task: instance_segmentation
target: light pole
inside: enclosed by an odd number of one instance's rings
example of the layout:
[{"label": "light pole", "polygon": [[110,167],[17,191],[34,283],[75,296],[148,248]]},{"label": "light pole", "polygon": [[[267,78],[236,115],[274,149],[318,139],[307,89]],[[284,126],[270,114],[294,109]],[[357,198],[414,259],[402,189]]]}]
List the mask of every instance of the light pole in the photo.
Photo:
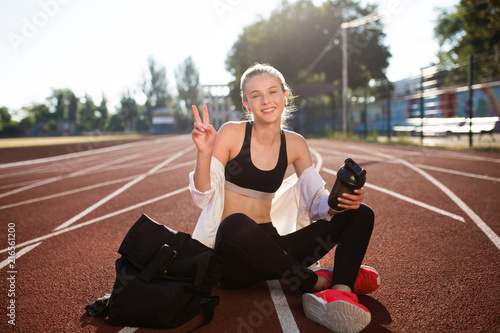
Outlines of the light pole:
[{"label": "light pole", "polygon": [[342,122],[343,134],[346,135],[347,133],[347,94],[348,80],[347,57],[347,49],[348,29],[354,27],[362,26],[370,22],[378,20],[381,17],[376,13],[371,13],[361,18],[357,19],[347,22],[341,23],[342,35],[342,108],[343,124]]}]

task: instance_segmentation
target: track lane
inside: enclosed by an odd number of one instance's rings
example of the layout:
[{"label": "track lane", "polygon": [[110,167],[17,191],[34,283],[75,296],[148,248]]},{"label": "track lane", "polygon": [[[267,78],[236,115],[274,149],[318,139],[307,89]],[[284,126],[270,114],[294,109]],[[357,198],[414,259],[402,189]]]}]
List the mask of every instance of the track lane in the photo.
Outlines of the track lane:
[{"label": "track lane", "polygon": [[[491,264],[500,260],[498,252],[476,225],[450,200],[433,185],[425,182],[412,171],[377,156],[373,152],[392,153],[399,157],[409,158],[410,163],[439,167],[454,157],[460,162],[450,163],[458,170],[468,172],[478,169],[466,163],[482,161],[482,170],[496,176],[485,163],[495,164],[492,154],[487,154],[487,160],[480,154],[470,159],[443,153],[421,152],[416,149],[391,149],[378,145],[369,145],[369,151],[360,153],[364,148],[355,144],[347,149],[344,143],[335,143],[336,152],[330,156],[322,153],[325,169],[336,170],[353,150],[361,157],[354,159],[369,168],[368,181],[395,192],[407,191],[404,185],[416,189],[404,193],[411,198],[426,198],[425,202],[464,217],[465,223],[446,217],[372,188],[366,188],[366,202],[375,209],[377,216],[376,228],[366,258],[366,263],[375,267],[382,273],[383,288],[372,295],[360,297],[360,301],[372,310],[373,320],[366,332],[455,331],[459,328],[472,332],[480,332],[487,328],[498,327],[498,292],[489,290],[498,280],[498,268]],[[44,316],[55,314],[45,310],[38,316],[30,306],[19,308],[19,324],[23,318],[25,327],[38,324],[47,331],[119,332],[122,328],[111,327],[101,320],[81,317],[81,307],[110,289],[114,275],[112,264],[117,257],[116,250],[125,233],[142,212],[151,212],[152,217],[191,233],[200,211],[193,205],[187,188],[169,197],[156,200],[160,194],[187,184],[187,173],[193,169],[193,154],[180,161],[181,167],[168,170],[160,170],[135,188],[135,193],[126,192],[98,208],[73,226],[81,226],[49,238],[20,258],[19,265],[27,273],[18,276],[21,289],[28,291],[18,298],[41,305],[66,308],[50,322],[44,322]],[[252,301],[265,305],[271,302],[268,285],[260,284],[247,290],[243,298],[237,292],[215,288],[224,300],[207,332],[232,332],[238,329],[279,331],[281,326],[276,310],[259,310]],[[301,306],[301,295],[280,282],[299,331],[329,332],[305,318]],[[456,179],[464,179],[463,175],[438,176],[453,191],[461,192]],[[333,145],[325,140],[310,140],[310,147],[328,149]],[[487,218],[492,210],[489,201],[479,213],[487,224],[492,224]],[[498,182],[483,179],[483,186],[495,193],[498,188]],[[328,184],[332,184],[334,175],[323,170],[322,174]],[[44,203],[46,208],[61,206],[55,198]],[[480,196],[474,193],[469,197],[461,199],[468,203],[477,201]],[[322,265],[332,265],[333,253],[322,260]],[[91,181],[97,174],[91,173],[85,187],[100,183]],[[21,205],[28,214],[33,204]],[[150,198],[142,206],[137,197]],[[442,172],[426,170],[435,177]],[[155,193],[145,194],[152,187]],[[401,177],[404,181],[394,179],[394,175]],[[1,211],[6,212],[15,208],[6,208]],[[155,332],[141,329],[137,332]],[[75,182],[72,186],[84,186]],[[56,282],[50,285],[50,278]],[[392,174],[386,175],[388,169]]]}]

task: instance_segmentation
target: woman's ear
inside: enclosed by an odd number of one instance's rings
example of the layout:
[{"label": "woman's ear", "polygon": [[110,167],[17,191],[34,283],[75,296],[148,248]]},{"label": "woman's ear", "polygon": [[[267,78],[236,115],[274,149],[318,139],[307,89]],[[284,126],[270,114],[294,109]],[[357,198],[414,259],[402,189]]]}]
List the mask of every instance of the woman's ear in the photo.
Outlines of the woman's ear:
[{"label": "woman's ear", "polygon": [[242,101],[242,103],[247,110],[248,111],[250,112],[250,109],[248,107],[248,103],[244,101]]},{"label": "woman's ear", "polygon": [[288,102],[289,94],[289,90],[285,90],[284,94],[285,96],[285,104],[289,103]]}]

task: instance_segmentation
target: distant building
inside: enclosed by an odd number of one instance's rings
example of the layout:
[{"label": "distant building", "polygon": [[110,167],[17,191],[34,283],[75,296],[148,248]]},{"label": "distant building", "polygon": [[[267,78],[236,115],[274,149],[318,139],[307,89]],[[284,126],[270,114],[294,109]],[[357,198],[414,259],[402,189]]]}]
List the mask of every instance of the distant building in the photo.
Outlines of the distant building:
[{"label": "distant building", "polygon": [[413,78],[409,78],[393,82],[394,90],[393,95],[394,97],[405,96],[421,93],[420,92],[421,77],[414,77]]},{"label": "distant building", "polygon": [[202,92],[203,104],[209,106],[210,122],[217,131],[226,121],[236,121],[241,120],[240,114],[235,108],[230,100],[229,96],[230,88],[226,85],[202,85]]},{"label": "distant building", "polygon": [[150,133],[155,135],[168,134],[172,134],[176,132],[176,121],[174,117],[174,110],[166,108],[162,107],[164,108],[159,108],[152,111],[152,125],[150,129]]}]

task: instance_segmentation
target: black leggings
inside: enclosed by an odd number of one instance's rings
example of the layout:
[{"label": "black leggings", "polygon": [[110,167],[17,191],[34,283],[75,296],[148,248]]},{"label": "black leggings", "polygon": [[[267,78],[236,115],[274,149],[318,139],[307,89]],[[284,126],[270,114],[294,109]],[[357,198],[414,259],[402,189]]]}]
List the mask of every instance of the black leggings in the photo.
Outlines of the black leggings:
[{"label": "black leggings", "polygon": [[231,288],[242,288],[250,285],[258,281],[274,279],[283,279],[291,283],[293,288],[298,288],[304,292],[311,292],[317,281],[317,275],[307,267],[318,261],[337,245],[335,256],[332,285],[343,284],[353,288],[358,271],[363,259],[372,233],[374,222],[374,214],[371,208],[363,204],[359,209],[346,211],[336,215],[330,221],[322,220],[317,221],[295,232],[286,235],[280,236],[272,223],[258,224],[244,214],[234,214],[229,216],[222,221],[218,230],[215,245],[216,252],[225,259],[225,263],[221,280],[222,285]]}]

